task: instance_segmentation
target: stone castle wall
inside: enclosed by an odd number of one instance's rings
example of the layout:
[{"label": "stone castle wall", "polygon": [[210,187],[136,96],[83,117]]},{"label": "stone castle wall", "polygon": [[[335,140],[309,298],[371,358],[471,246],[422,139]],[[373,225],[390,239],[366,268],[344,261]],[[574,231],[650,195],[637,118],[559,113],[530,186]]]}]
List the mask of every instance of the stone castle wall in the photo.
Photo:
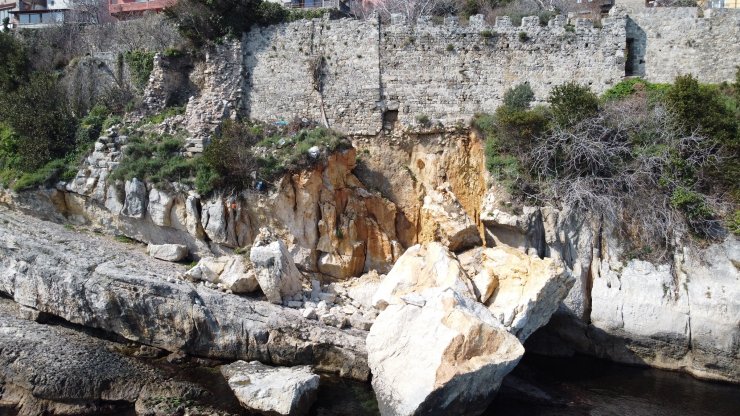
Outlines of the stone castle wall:
[{"label": "stone castle wall", "polygon": [[626,12],[616,10],[597,27],[586,19],[567,20],[561,15],[542,26],[536,17],[524,18],[521,26],[513,26],[507,17],[499,18],[494,26],[486,24],[481,16],[473,16],[465,26],[449,18],[442,25],[423,20],[412,25],[399,20],[386,24],[376,20],[314,19],[255,29],[245,35],[240,48],[235,48],[228,59],[241,59],[241,74],[232,76],[237,82],[218,81],[221,87],[236,88],[240,103],[234,105],[245,115],[266,122],[289,121],[296,117],[328,122],[331,127],[350,134],[372,135],[399,122],[408,127],[424,117],[451,127],[478,112],[491,112],[501,103],[505,90],[523,82],[529,82],[538,101],[544,101],[553,87],[569,81],[589,85],[594,92],[602,93],[628,75],[641,76],[653,82],[670,82],[679,74],[692,73],[704,82],[731,81],[740,62],[740,12],[710,10],[701,18],[697,8],[653,8]]},{"label": "stone castle wall", "polygon": [[[594,28],[589,21],[579,20],[574,27],[566,27],[565,19],[556,19],[542,27],[536,17],[525,18],[521,27],[514,27],[506,17],[492,26],[484,24],[482,18],[474,17],[469,25],[463,26],[453,21],[443,25],[434,25],[429,21],[410,26],[402,22],[386,25],[377,22],[345,19],[332,21],[318,19],[256,29],[245,36],[244,59],[246,74],[244,93],[244,109],[250,117],[267,121],[289,120],[295,117],[323,120],[321,99],[330,126],[349,133],[375,134],[383,125],[383,114],[406,125],[413,124],[422,115],[449,125],[481,111],[492,111],[501,103],[503,94],[508,88],[525,81],[529,82],[539,100],[543,100],[554,86],[573,79],[589,85],[598,93],[607,89],[623,75],[625,20],[621,18],[605,19],[603,28]],[[322,68],[315,75],[317,63],[323,61]]]},{"label": "stone castle wall", "polygon": [[[704,82],[715,83],[733,80],[736,68],[740,63],[740,11],[728,9],[710,9],[704,11],[704,17],[699,17],[699,8],[646,8],[629,14],[627,28],[627,38],[633,46],[630,50],[635,54],[635,63],[630,74],[641,76],[653,82],[671,83],[677,75],[692,73]],[[628,73],[631,60],[628,64]]]}]

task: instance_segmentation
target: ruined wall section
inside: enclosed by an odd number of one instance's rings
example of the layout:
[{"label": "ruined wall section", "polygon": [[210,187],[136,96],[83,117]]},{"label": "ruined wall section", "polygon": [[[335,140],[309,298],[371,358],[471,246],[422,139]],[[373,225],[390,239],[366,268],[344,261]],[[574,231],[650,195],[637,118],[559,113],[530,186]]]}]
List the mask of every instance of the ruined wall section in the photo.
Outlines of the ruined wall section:
[{"label": "ruined wall section", "polygon": [[677,75],[691,73],[701,81],[707,83],[717,83],[734,80],[736,66],[740,65],[740,11],[728,9],[712,9],[703,11],[703,17],[699,17],[700,9],[683,7],[681,8],[647,8],[629,13],[627,37],[633,45],[629,51],[635,55],[635,64],[631,75],[643,76],[651,82],[671,83]]},{"label": "ruined wall section", "polygon": [[[330,126],[347,133],[374,134],[382,128],[384,111],[397,112],[399,120],[406,125],[415,123],[416,117],[423,114],[449,125],[483,111],[493,111],[501,102],[505,89],[529,80],[538,99],[543,100],[553,86],[572,80],[590,85],[597,93],[603,91],[620,80],[624,73],[625,22],[623,18],[605,19],[603,28],[594,28],[590,21],[578,20],[574,26],[567,26],[562,16],[541,27],[536,17],[525,18],[522,27],[513,27],[507,17],[493,26],[484,25],[482,16],[473,16],[469,25],[463,26],[452,20],[442,26],[423,21],[411,26],[401,21],[386,25],[377,22],[345,19],[331,21],[318,19],[255,29],[245,36],[244,52],[245,80],[244,110],[249,117],[272,122],[300,117],[323,121],[322,104]],[[323,56],[323,61],[318,88],[314,68]]]},{"label": "ruined wall section", "polygon": [[380,128],[381,113],[377,106],[380,97],[378,76],[379,68],[377,22],[347,19],[335,20],[315,19],[252,29],[244,38],[244,58],[245,76],[243,105],[246,114],[252,118],[270,122],[284,121],[289,122],[296,117],[319,121],[323,121],[322,107],[330,126],[346,133],[363,134],[375,134]]},{"label": "ruined wall section", "polygon": [[449,125],[468,119],[477,112],[491,112],[501,104],[506,90],[520,83],[529,82],[538,101],[544,101],[553,87],[569,81],[589,85],[594,92],[601,93],[620,80],[624,73],[625,21],[621,18],[603,19],[602,28],[594,28],[590,20],[577,19],[571,27],[561,15],[542,27],[537,17],[525,17],[521,26],[513,26],[508,17],[499,18],[493,27],[484,23],[482,16],[473,16],[468,26],[461,26],[453,20],[443,25],[424,23],[414,25],[396,24],[382,28],[381,70],[384,94],[391,108],[399,106],[399,121],[406,125],[415,123],[422,115]]}]

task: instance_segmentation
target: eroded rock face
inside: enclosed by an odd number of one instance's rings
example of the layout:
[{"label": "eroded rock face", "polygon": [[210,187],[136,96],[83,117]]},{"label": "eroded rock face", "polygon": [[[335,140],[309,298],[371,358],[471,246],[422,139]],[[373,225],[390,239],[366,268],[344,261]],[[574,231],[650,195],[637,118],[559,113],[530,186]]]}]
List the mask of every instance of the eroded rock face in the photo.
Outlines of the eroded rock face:
[{"label": "eroded rock face", "polygon": [[231,364],[222,366],[221,372],[239,401],[246,409],[266,415],[284,415],[297,416],[306,414],[315,400],[320,381],[320,377],[312,372],[309,366],[287,367],[270,367],[255,361],[250,362],[238,361]]},{"label": "eroded rock face", "polygon": [[421,227],[419,235],[420,242],[431,241],[439,241],[454,252],[482,244],[478,229],[474,220],[470,218],[451,190],[450,185],[446,183],[434,190],[428,190],[421,209]]},{"label": "eroded rock face", "polygon": [[511,335],[490,313],[484,306],[467,296],[463,296],[451,289],[436,288],[417,293],[413,303],[398,303],[389,305],[376,319],[368,336],[368,361],[373,377],[372,382],[382,415],[420,415],[479,414],[489,405],[503,379],[516,365],[525,351],[515,336]]},{"label": "eroded rock face", "polygon": [[382,310],[389,304],[399,303],[402,296],[429,288],[451,288],[464,297],[475,299],[474,289],[468,277],[455,256],[446,246],[437,242],[433,242],[420,245],[416,245],[410,248],[402,255],[388,274],[382,281],[372,300],[374,306]]},{"label": "eroded rock face", "polygon": [[170,212],[175,201],[174,197],[168,193],[152,188],[149,193],[148,202],[148,210],[152,221],[155,225],[168,227],[171,225]]},{"label": "eroded rock face", "polygon": [[704,249],[680,248],[673,255],[671,260],[656,263],[645,261],[624,259],[624,241],[615,230],[616,225],[601,222],[564,210],[524,207],[518,216],[497,210],[494,196],[490,194],[481,215],[486,228],[486,239],[491,244],[509,244],[533,254],[561,260],[575,279],[573,286],[548,325],[533,335],[527,345],[529,349],[542,354],[563,354],[584,353],[620,362],[646,364],[661,368],[686,371],[698,377],[740,382],[738,346],[740,326],[737,318],[740,307],[740,278],[737,266],[740,255],[740,244],[736,236],[729,236],[720,244],[713,244]]},{"label": "eroded rock face", "polygon": [[158,259],[166,261],[175,262],[185,259],[188,255],[188,249],[186,245],[172,244],[164,244],[160,245],[150,244],[147,247],[147,253],[151,256]]},{"label": "eroded rock face", "polygon": [[183,271],[182,266],[158,261],[126,245],[95,236],[71,232],[56,224],[47,223],[0,208],[0,291],[21,305],[85,326],[103,329],[131,340],[173,352],[178,351],[200,356],[234,360],[256,360],[279,365],[315,365],[318,370],[335,372],[348,377],[366,380],[368,373],[364,333],[331,328],[303,318],[299,311],[224,293],[176,279]]},{"label": "eroded rock face", "polygon": [[132,218],[140,219],[144,217],[148,200],[146,189],[146,185],[141,181],[135,178],[125,183],[125,199],[121,214]]},{"label": "eroded rock face", "polygon": [[282,240],[276,239],[263,230],[257,238],[250,252],[250,259],[254,266],[257,280],[261,289],[269,301],[275,303],[281,303],[284,297],[291,297],[301,292],[303,276],[296,266],[285,245]]}]

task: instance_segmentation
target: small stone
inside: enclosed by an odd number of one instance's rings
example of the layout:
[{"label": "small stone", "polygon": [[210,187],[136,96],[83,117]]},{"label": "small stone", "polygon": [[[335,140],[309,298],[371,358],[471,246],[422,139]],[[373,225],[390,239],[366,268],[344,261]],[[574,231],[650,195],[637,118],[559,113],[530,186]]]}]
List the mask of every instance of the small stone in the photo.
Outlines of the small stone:
[{"label": "small stone", "polygon": [[336,299],[336,294],[330,293],[321,293],[317,296],[319,300],[324,301],[328,303],[334,303]]},{"label": "small stone", "polygon": [[299,301],[288,301],[287,304],[288,307],[297,309],[303,307],[303,302]]},{"label": "small stone", "polygon": [[416,306],[422,307],[426,304],[426,300],[422,296],[417,293],[411,293],[401,297],[401,300],[408,304]]},{"label": "small stone", "polygon": [[307,307],[307,308],[303,310],[302,315],[305,319],[309,319],[314,320],[318,319],[318,317],[315,309],[311,307]]},{"label": "small stone", "polygon": [[166,261],[175,262],[182,260],[188,255],[188,250],[187,246],[178,244],[160,244],[162,245],[149,244],[147,247],[147,253],[151,256],[158,259]]}]

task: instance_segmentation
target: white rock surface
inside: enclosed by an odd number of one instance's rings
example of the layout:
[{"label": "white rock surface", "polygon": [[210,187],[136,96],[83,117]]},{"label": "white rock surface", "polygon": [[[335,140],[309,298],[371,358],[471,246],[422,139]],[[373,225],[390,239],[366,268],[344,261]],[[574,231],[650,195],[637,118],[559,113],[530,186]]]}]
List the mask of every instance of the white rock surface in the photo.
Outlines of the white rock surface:
[{"label": "white rock surface", "polygon": [[541,259],[535,256],[529,256],[516,249],[504,245],[484,249],[481,254],[482,261],[480,271],[473,279],[481,296],[493,289],[485,302],[492,314],[511,332],[523,342],[536,330],[547,323],[573,285],[574,279],[558,260],[549,258]]},{"label": "white rock surface", "polygon": [[303,277],[295,265],[284,243],[280,240],[269,237],[265,231],[261,231],[250,252],[250,259],[254,265],[260,287],[270,302],[281,303],[284,296],[293,296],[301,292],[302,288],[301,282]]},{"label": "white rock surface", "polygon": [[286,415],[295,416],[306,414],[315,400],[321,377],[312,373],[310,366],[284,367],[270,367],[255,361],[250,362],[238,361],[231,364],[222,366],[221,371],[238,400],[246,409],[266,415]]},{"label": "white rock surface", "polygon": [[256,273],[252,267],[250,262],[241,255],[234,256],[230,256],[229,260],[225,266],[223,271],[219,276],[219,284],[224,288],[238,294],[252,292],[260,288],[256,277]]},{"label": "white rock surface", "polygon": [[500,324],[485,307],[474,300],[448,289],[427,289],[421,295],[426,300],[423,307],[410,304],[390,304],[376,319],[367,338],[368,361],[373,377],[372,382],[382,415],[451,415],[458,414],[473,415],[481,413],[490,403],[503,378],[515,367],[524,352],[522,344]]},{"label": "white rock surface", "polygon": [[125,183],[125,198],[123,207],[120,213],[126,216],[139,219],[143,218],[146,211],[147,199],[146,187],[145,183],[135,178]]},{"label": "white rock surface", "polygon": [[432,242],[421,245],[416,245],[408,249],[398,260],[386,277],[382,281],[372,299],[373,305],[379,309],[384,309],[387,305],[401,302],[400,297],[413,292],[420,292],[428,288],[451,288],[464,297],[475,299],[474,289],[468,277],[453,253],[444,245],[438,242]]},{"label": "white rock surface", "polygon": [[171,226],[170,214],[174,201],[174,197],[165,192],[153,188],[150,190],[148,198],[148,211],[152,221],[155,225],[162,226]]},{"label": "white rock surface", "polygon": [[188,256],[188,250],[187,246],[178,244],[162,244],[160,245],[152,244],[147,245],[147,253],[151,256],[158,259],[167,261],[176,262],[182,260]]}]

